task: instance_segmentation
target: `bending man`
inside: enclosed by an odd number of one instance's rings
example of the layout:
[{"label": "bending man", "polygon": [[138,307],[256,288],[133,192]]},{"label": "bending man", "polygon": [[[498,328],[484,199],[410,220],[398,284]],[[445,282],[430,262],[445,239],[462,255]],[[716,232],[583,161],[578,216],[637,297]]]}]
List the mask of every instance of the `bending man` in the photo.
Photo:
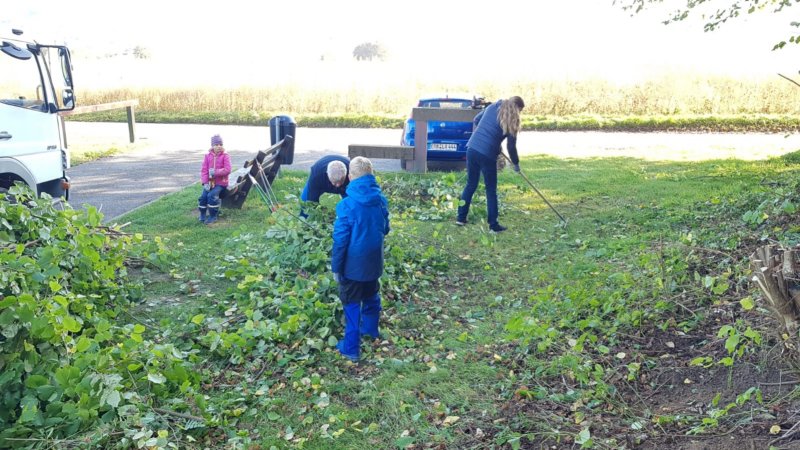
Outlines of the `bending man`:
[{"label": "bending man", "polygon": [[[322,194],[325,193],[338,194],[343,198],[347,196],[346,191],[349,181],[348,177],[350,160],[347,157],[335,155],[329,155],[321,158],[311,166],[309,176],[301,195],[301,200],[305,202],[314,202],[318,203]],[[301,215],[307,216],[301,209]]]}]

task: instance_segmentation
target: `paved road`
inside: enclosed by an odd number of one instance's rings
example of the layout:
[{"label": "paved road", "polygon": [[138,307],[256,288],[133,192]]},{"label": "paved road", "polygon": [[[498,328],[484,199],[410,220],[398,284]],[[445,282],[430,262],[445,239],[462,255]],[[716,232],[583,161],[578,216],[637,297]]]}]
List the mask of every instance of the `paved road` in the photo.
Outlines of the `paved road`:
[{"label": "paved road", "polygon": [[[241,167],[244,162],[270,146],[269,129],[264,127],[146,124],[137,124],[137,144],[129,145],[127,124],[67,122],[67,136],[70,146],[102,149],[113,147],[127,150],[117,155],[78,165],[68,171],[73,183],[69,202],[74,208],[89,203],[100,209],[106,221],[110,221],[125,213],[199,181],[199,172],[203,156],[208,150],[210,138],[213,134],[220,134],[223,138],[234,169]],[[294,163],[286,168],[306,171],[317,159],[326,154],[347,155],[347,146],[351,143],[374,143],[393,144],[399,140],[400,130],[297,129]],[[375,160],[376,169],[382,171],[401,170],[397,160]]]},{"label": "paved road", "polygon": [[[100,208],[107,221],[198,181],[202,157],[208,151],[210,135],[221,134],[234,168],[241,167],[244,161],[269,146],[269,127],[197,125],[137,124],[137,144],[128,144],[127,124],[67,122],[67,138],[72,147],[104,149],[114,147],[127,150],[120,154],[77,166],[68,171],[72,181],[70,204],[77,207],[87,203]],[[633,157],[645,160],[667,160],[690,161],[735,158],[749,160],[764,159],[800,149],[800,135],[760,134],[681,134],[659,133],[543,132],[523,132],[518,141],[521,155],[545,154],[565,158],[610,157]],[[349,144],[395,145],[399,143],[401,130],[387,129],[320,129],[298,128],[294,163],[286,168],[306,170],[320,157],[326,154],[346,155]],[[400,171],[397,160],[374,160],[377,171]]]}]

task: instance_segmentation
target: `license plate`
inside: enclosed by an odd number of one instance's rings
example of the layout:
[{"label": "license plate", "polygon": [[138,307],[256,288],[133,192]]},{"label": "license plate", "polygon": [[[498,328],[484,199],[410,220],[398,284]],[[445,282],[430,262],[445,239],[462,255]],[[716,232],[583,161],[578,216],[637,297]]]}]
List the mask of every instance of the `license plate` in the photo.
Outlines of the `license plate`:
[{"label": "license plate", "polygon": [[458,146],[457,144],[445,143],[433,143],[431,144],[430,145],[430,150],[453,150],[453,151],[457,150]]}]

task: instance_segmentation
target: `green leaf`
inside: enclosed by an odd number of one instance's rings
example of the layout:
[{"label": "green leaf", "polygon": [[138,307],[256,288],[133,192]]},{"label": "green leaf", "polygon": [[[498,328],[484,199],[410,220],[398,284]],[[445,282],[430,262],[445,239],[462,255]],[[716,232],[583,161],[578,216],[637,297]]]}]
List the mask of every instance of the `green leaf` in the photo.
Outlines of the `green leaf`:
[{"label": "green leaf", "polygon": [[93,341],[87,338],[83,337],[81,337],[78,341],[75,348],[76,352],[80,353],[85,351],[90,348],[93,342]]},{"label": "green leaf", "polygon": [[733,334],[735,335],[732,335],[727,338],[725,343],[725,347],[729,354],[734,352],[738,346],[738,345],[740,341],[740,336],[737,334]]},{"label": "green leaf", "polygon": [[166,380],[166,379],[162,374],[158,373],[148,373],[148,380],[156,384],[163,384]]},{"label": "green leaf", "polygon": [[36,388],[38,398],[41,400],[51,402],[55,399],[54,395],[60,390],[52,385],[47,384],[45,385],[41,385]]},{"label": "green leaf", "polygon": [[96,331],[99,333],[103,333],[109,330],[111,326],[109,322],[107,320],[103,319],[98,322],[95,326]]},{"label": "green leaf", "polygon": [[729,367],[733,365],[734,361],[733,358],[729,357],[726,357],[722,359],[721,358],[720,363],[724,366]]},{"label": "green leaf", "polygon": [[76,319],[71,316],[64,316],[62,324],[64,329],[70,332],[76,333],[81,330],[82,326]]},{"label": "green leaf", "polygon": [[17,303],[17,298],[14,296],[9,296],[3,299],[0,299],[0,309],[3,309],[13,305]]},{"label": "green leaf", "polygon": [[400,449],[404,449],[408,446],[414,443],[415,439],[414,437],[409,436],[405,436],[396,440],[395,445]]},{"label": "green leaf", "polygon": [[196,314],[198,315],[193,316],[191,320],[191,322],[197,325],[201,325],[203,322],[205,318],[205,315],[201,314]]},{"label": "green leaf", "polygon": [[105,399],[106,404],[114,408],[117,408],[121,400],[120,394],[117,390],[113,390],[108,393],[108,394]]},{"label": "green leaf", "polygon": [[40,375],[32,375],[27,378],[25,382],[25,386],[32,389],[36,389],[40,386],[48,384],[49,380],[47,377]]},{"label": "green leaf", "polygon": [[739,303],[743,309],[747,311],[751,310],[755,307],[755,303],[751,297],[746,297],[742,299],[741,299]]},{"label": "green leaf", "polygon": [[587,428],[583,428],[576,438],[575,443],[581,445],[585,444],[590,441],[591,437],[591,434],[589,429]]},{"label": "green leaf", "polygon": [[22,406],[22,414],[20,415],[19,422],[22,423],[32,422],[37,419],[38,415],[38,408],[37,403],[28,403]]}]

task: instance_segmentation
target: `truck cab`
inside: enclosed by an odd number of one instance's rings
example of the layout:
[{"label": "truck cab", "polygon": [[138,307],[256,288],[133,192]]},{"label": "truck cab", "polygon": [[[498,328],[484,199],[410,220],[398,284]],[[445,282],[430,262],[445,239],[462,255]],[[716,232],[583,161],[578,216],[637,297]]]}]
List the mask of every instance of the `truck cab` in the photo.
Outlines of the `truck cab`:
[{"label": "truck cab", "polygon": [[22,31],[14,29],[9,37],[0,29],[0,193],[5,192],[17,182],[25,183],[39,196],[45,192],[55,198],[69,198],[69,180],[66,172],[70,165],[70,157],[67,146],[63,119],[58,112],[73,110],[75,106],[70,53],[66,46],[41,44],[21,37]]}]

